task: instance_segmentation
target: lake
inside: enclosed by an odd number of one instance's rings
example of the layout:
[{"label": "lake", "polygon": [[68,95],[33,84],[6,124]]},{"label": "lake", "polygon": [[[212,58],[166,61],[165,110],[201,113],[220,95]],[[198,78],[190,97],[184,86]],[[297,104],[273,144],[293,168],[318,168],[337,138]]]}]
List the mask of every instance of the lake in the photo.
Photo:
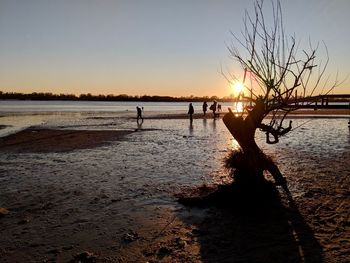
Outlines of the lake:
[{"label": "lake", "polygon": [[[136,106],[144,107],[144,111],[153,112],[183,111],[187,113],[189,102],[137,102],[133,101],[129,102],[123,101],[110,102],[100,101],[51,101],[9,100],[0,100],[0,113],[17,112],[55,112],[59,111],[64,112],[119,112],[132,111],[136,112]],[[195,110],[202,111],[202,102],[192,102]],[[227,107],[232,107],[232,103],[221,103],[223,110],[227,110]],[[208,105],[212,104],[208,101]]]}]

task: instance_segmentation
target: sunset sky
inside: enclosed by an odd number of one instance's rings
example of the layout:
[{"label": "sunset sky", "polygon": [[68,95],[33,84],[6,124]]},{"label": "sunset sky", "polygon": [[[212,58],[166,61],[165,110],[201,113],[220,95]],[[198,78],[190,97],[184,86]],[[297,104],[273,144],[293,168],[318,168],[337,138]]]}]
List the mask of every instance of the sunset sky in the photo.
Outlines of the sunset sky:
[{"label": "sunset sky", "polygon": [[[122,1],[114,0],[0,0],[0,90],[6,92],[32,92],[114,94],[145,95],[196,96],[227,96],[233,91],[220,72],[221,67],[236,70],[232,65],[226,46],[233,41],[230,31],[239,34],[243,25],[242,18],[245,9],[252,10],[253,1],[243,0],[173,0],[126,0]],[[338,73],[340,81],[344,79],[350,74],[350,0],[295,0],[291,1],[283,0],[282,5],[286,32],[290,35],[295,34],[298,40],[307,42],[309,37],[315,43],[324,41],[329,49],[330,63],[328,72],[334,76]],[[350,93],[350,77],[333,92],[335,93]],[[233,72],[239,76],[243,72]]]}]

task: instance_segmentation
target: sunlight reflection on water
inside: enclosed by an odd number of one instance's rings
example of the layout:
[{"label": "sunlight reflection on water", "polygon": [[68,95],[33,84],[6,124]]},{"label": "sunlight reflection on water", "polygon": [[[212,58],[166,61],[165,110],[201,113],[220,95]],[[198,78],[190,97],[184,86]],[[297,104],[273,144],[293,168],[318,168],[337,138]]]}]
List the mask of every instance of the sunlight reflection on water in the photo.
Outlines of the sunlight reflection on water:
[{"label": "sunlight reflection on water", "polygon": [[237,102],[233,103],[233,108],[232,110],[237,113],[242,113],[244,109],[244,105],[245,106],[243,102]]}]

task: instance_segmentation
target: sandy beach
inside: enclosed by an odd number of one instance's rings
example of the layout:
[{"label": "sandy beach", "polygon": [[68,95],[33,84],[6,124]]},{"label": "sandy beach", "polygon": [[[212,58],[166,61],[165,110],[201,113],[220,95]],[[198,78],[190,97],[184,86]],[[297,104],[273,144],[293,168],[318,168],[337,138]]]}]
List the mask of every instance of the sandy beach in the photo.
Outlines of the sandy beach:
[{"label": "sandy beach", "polygon": [[203,118],[197,115],[191,126],[185,115],[148,116],[142,124],[137,124],[134,117],[115,114],[92,114],[57,118],[4,137],[0,138],[0,233],[0,262],[350,262],[350,131],[348,127],[348,112],[327,112],[326,118],[296,117],[293,121],[296,128],[277,145],[265,146],[263,134],[257,134],[259,145],[276,161],[287,180],[292,200],[278,187],[274,198],[263,198],[238,192],[227,204],[198,207],[191,207],[180,204],[177,200],[179,193],[189,195],[231,182],[231,178],[223,165],[223,160],[237,145],[220,119]]}]

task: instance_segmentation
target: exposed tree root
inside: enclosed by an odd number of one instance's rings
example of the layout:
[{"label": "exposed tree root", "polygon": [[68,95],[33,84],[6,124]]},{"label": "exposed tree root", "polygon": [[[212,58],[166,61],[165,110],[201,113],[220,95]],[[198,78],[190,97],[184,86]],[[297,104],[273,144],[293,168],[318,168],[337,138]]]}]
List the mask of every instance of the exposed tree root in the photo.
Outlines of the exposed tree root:
[{"label": "exposed tree root", "polygon": [[[252,159],[252,156],[241,151],[235,151],[230,154],[226,160],[226,166],[231,172],[234,180],[232,184],[211,187],[209,186],[203,186],[196,189],[186,196],[184,195],[179,195],[179,202],[186,205],[193,206],[208,206],[212,205],[217,206],[248,206],[257,205],[275,200],[279,200],[279,195],[275,185],[282,185],[285,190],[289,192],[284,179],[278,168],[271,159],[261,152]],[[265,179],[263,175],[264,170],[269,170],[273,169],[276,184]]]}]

